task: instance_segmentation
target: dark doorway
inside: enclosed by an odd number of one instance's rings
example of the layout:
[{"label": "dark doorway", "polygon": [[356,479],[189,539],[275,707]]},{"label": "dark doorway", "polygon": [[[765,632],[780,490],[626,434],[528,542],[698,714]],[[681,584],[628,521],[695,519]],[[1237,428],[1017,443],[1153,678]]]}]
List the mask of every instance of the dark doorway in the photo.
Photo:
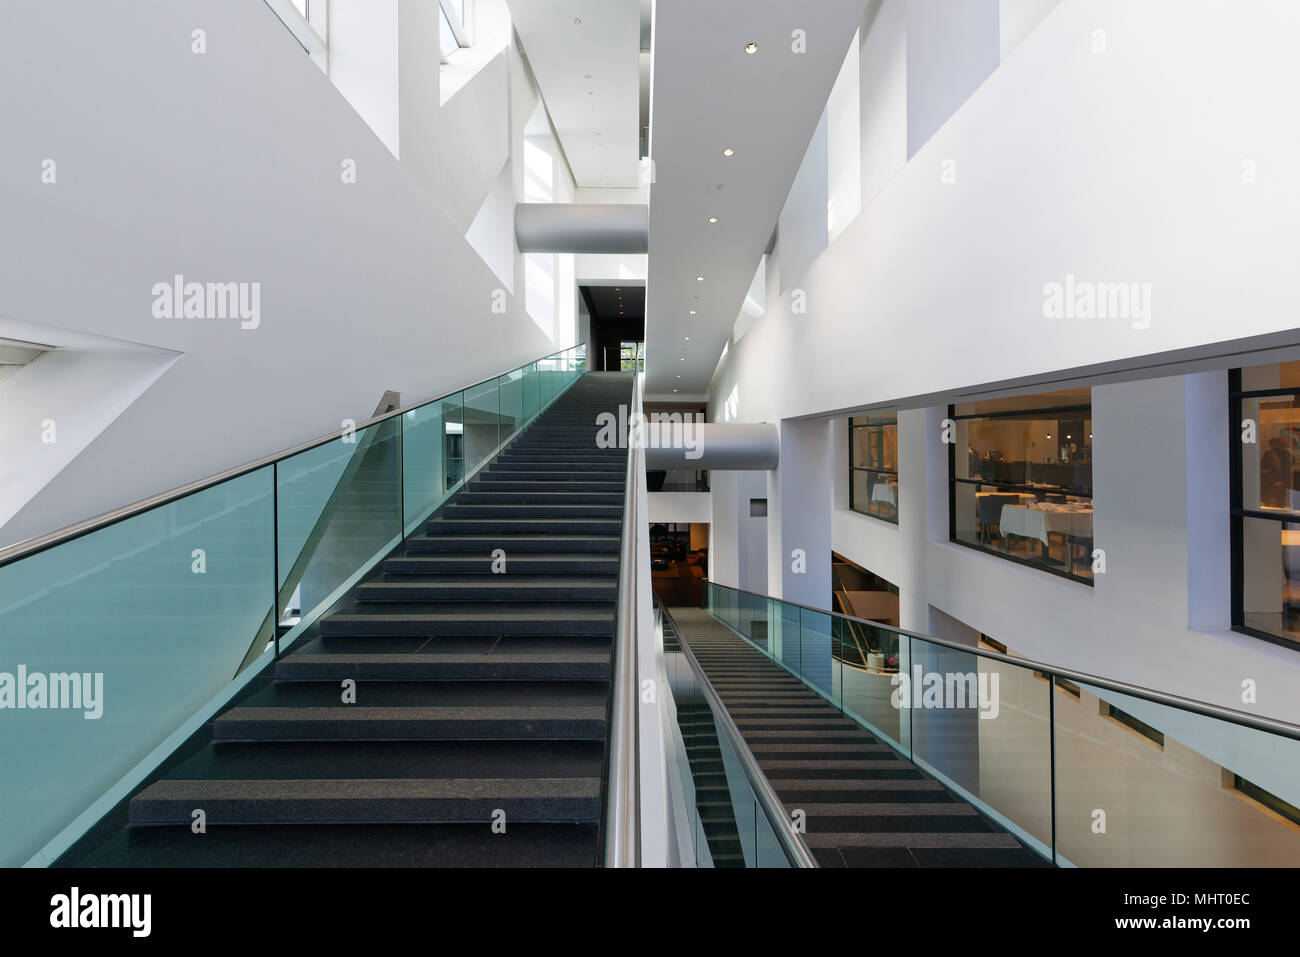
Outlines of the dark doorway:
[{"label": "dark doorway", "polygon": [[587,285],[580,288],[591,319],[590,352],[593,357],[592,367],[596,371],[630,371],[625,360],[632,347],[644,341],[645,286],[621,285]]}]

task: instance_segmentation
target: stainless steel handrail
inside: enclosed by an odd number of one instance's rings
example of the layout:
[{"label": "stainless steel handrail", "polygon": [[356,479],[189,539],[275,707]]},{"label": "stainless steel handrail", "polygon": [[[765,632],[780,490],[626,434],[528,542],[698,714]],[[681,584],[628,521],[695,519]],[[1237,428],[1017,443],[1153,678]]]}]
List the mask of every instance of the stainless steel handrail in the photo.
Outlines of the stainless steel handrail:
[{"label": "stainless steel handrail", "polygon": [[902,629],[879,622],[779,599],[707,580],[701,582],[705,588],[712,586],[736,593],[774,601],[818,614],[865,625],[958,651],[1036,671],[1149,701],[1161,705],[1224,721],[1256,730],[1280,735],[1295,740],[1300,740],[1300,725],[1238,711],[1213,704],[1049,664],[1027,658],[1020,658]]},{"label": "stainless steel handrail", "polygon": [[[609,777],[607,790],[605,852],[605,867],[637,867],[640,862],[638,726],[637,703],[637,587],[636,583],[637,501],[637,471],[639,459],[629,440],[625,483],[619,577],[617,593],[610,737]],[[632,400],[635,405],[637,378],[634,374]]]},{"label": "stainless steel handrail", "polygon": [[784,812],[784,806],[768,781],[719,695],[691,650],[688,641],[667,608],[661,604],[658,610],[666,623],[672,627],[684,656],[695,673],[715,719],[715,726],[727,739],[737,757],[746,779],[758,800],[789,861],[797,867],[814,868],[819,866],[807,846],[793,830]]},{"label": "stainless steel handrail", "polygon": [[[418,409],[520,370],[524,366],[518,366],[500,374],[366,420],[349,429],[341,429],[323,436],[141,500],[40,536],[0,549],[0,567],[142,513],[223,483],[336,440],[346,434],[358,432],[376,424]],[[573,350],[575,359],[581,358],[576,351],[578,346],[532,360],[538,362],[560,358]]]}]

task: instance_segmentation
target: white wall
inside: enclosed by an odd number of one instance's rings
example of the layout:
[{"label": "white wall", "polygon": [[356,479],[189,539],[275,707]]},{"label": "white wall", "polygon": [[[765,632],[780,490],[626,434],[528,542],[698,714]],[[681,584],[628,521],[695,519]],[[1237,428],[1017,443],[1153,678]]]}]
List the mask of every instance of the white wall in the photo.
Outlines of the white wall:
[{"label": "white wall", "polygon": [[649,492],[648,497],[648,522],[653,523],[679,523],[707,525],[712,521],[711,492]]},{"label": "white wall", "polygon": [[709,474],[712,522],[710,527],[709,580],[759,594],[768,594],[767,555],[767,533],[769,518],[750,516],[750,500],[767,498],[767,477],[765,472],[743,471],[714,471]]},{"label": "white wall", "polygon": [[1004,59],[1026,38],[1061,0],[999,0],[998,6],[1000,59]]},{"label": "white wall", "polygon": [[[930,140],[802,275],[780,249],[781,286],[807,290],[808,314],[791,316],[788,295],[769,298],[767,315],[732,348],[711,392],[724,397],[739,385],[740,417],[748,422],[818,414],[904,400],[910,405],[982,384],[1059,380],[1060,370],[1137,368],[1179,350],[1226,354],[1249,336],[1293,342],[1300,294],[1274,277],[1289,274],[1296,251],[1294,187],[1284,171],[1300,168],[1300,128],[1276,120],[1290,110],[1289,90],[1300,84],[1300,67],[1287,54],[1290,36],[1300,33],[1300,10],[1279,0],[1258,0],[1228,24],[1213,15],[1213,5],[1064,0]],[[1128,320],[1045,319],[1043,287],[1070,274],[1086,280],[1150,282],[1153,319],[1146,329]],[[1242,153],[1267,158],[1254,185],[1242,183]],[[1097,23],[1107,23],[1108,53],[1093,54],[1089,38]],[[942,182],[943,159],[955,159],[956,183]],[[1207,63],[1202,51],[1212,44],[1223,52]],[[1115,131],[1124,131],[1125,150],[1114,150]]]},{"label": "white wall", "polygon": [[854,37],[827,102],[827,152],[828,172],[827,197],[828,241],[833,242],[862,209],[862,177],[860,157],[861,141],[860,66],[859,39]]},{"label": "white wall", "polygon": [[867,6],[860,32],[859,69],[861,200],[867,204],[907,162],[907,85],[906,0],[871,0]]},{"label": "white wall", "polygon": [[953,114],[970,95],[996,68],[1000,59],[999,0],[963,0],[959,4],[946,0],[907,0],[906,28],[907,40],[907,97],[908,157],[912,156]]},{"label": "white wall", "polygon": [[[449,101],[447,113],[407,111],[401,164],[263,3],[137,1],[129,18],[107,4],[77,3],[74,10],[28,0],[9,5],[0,45],[0,125],[15,148],[0,151],[0,315],[179,352],[180,358],[0,532],[0,543],[21,540],[337,429],[344,418],[365,419],[386,388],[412,399],[448,392],[558,349],[524,314],[520,296],[509,297],[506,316],[490,309],[500,282],[462,236],[496,178],[501,155],[499,127],[488,139],[465,138],[456,100],[506,116],[501,70],[488,65]],[[262,323],[248,331],[229,321],[154,319],[151,287],[181,272],[191,281],[260,282]],[[431,189],[444,175],[466,202],[449,220]],[[526,70],[516,65],[509,84],[511,97],[528,99]],[[207,53],[191,53],[191,30],[207,30]],[[58,161],[57,184],[40,181],[44,158]],[[437,103],[436,91],[414,85],[402,94]],[[341,163],[356,161],[357,183],[342,183]],[[509,110],[517,131],[528,116]],[[454,166],[447,144],[464,154]],[[336,80],[349,61],[334,60]]]},{"label": "white wall", "polygon": [[828,119],[824,112],[814,132],[779,219],[778,234],[785,269],[781,280],[783,293],[789,289],[789,282],[803,273],[809,264],[826,249],[828,241],[827,207],[829,184],[828,145]]},{"label": "white wall", "polygon": [[395,157],[400,155],[399,72],[399,0],[330,0],[329,35],[329,79],[363,118],[374,133]]}]

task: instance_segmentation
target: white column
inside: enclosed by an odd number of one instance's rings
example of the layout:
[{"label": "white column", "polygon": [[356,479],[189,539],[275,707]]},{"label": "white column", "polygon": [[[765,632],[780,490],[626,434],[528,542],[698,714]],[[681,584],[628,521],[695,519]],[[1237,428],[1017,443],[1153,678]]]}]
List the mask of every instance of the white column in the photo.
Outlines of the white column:
[{"label": "white column", "polygon": [[[831,474],[832,420],[799,421],[789,420],[780,423],[781,460],[776,470],[768,473],[768,586],[772,596],[815,609],[829,609],[831,602],[831,517],[834,482]],[[783,615],[774,616],[770,628],[773,649],[787,667],[797,670],[805,679],[828,692],[833,692],[830,617],[787,608]]]}]

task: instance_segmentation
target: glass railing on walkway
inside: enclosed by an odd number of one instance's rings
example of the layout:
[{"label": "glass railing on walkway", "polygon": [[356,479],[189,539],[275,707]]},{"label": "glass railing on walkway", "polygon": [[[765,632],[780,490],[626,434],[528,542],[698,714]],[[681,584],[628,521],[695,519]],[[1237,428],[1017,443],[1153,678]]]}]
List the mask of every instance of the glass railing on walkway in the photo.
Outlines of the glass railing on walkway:
[{"label": "glass railing on walkway", "polygon": [[0,552],[0,767],[0,865],[46,864],[308,627],[345,592],[585,371],[585,346],[559,352],[458,392],[398,410],[287,451]]},{"label": "glass railing on walkway", "polygon": [[794,834],[780,802],[722,702],[667,610],[660,606],[656,608],[657,643],[663,648],[664,675],[671,693],[665,701],[668,781],[681,861],[701,867],[785,868],[818,866],[805,845]]},{"label": "glass railing on walkway", "polygon": [[1212,705],[751,593],[710,582],[703,587],[703,609],[893,748],[1013,832],[1051,862],[1067,867],[1300,866],[1300,726]]}]

